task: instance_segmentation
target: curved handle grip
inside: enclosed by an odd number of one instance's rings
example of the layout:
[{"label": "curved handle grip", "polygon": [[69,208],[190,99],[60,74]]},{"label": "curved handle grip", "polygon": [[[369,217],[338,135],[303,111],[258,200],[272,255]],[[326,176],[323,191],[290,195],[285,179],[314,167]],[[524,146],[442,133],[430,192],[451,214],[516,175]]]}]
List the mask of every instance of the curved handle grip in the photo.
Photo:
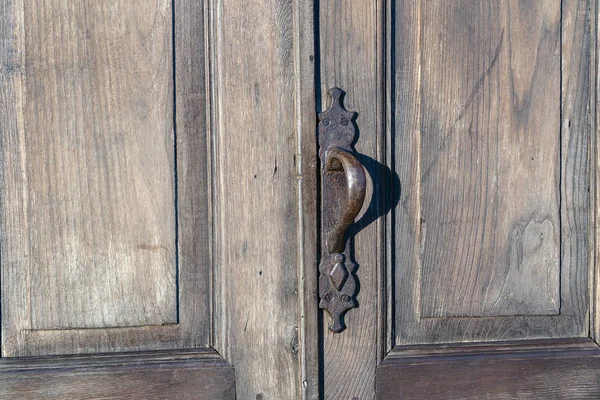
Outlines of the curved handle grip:
[{"label": "curved handle grip", "polygon": [[340,148],[332,148],[327,151],[325,155],[326,164],[325,165],[326,171],[338,171],[343,170],[346,176],[348,199],[346,207],[339,219],[329,233],[327,234],[326,241],[327,248],[330,253],[343,253],[346,241],[345,234],[350,225],[352,224],[362,208],[364,202],[366,191],[366,177],[364,169],[362,165],[354,155]]}]

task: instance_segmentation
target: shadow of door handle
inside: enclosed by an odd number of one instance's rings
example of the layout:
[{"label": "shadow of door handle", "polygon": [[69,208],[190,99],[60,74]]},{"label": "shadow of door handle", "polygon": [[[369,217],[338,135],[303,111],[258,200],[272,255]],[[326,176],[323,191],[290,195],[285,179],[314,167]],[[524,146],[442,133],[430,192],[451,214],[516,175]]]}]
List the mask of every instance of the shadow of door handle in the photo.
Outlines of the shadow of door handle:
[{"label": "shadow of door handle", "polygon": [[353,154],[340,148],[333,148],[326,151],[325,156],[326,172],[331,172],[343,170],[345,172],[347,191],[347,202],[341,215],[331,230],[327,234],[326,241],[328,253],[342,253],[346,245],[346,231],[358,215],[363,205],[366,192],[366,176],[363,166]]}]

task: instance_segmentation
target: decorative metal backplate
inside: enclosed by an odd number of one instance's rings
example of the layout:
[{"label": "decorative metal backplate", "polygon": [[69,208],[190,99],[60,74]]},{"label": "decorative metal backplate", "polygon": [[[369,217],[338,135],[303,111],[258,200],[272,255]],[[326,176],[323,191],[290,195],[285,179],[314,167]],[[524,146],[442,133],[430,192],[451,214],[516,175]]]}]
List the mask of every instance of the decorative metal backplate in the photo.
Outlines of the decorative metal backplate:
[{"label": "decorative metal backplate", "polygon": [[362,208],[366,189],[366,179],[364,169],[355,156],[352,146],[356,136],[356,130],[353,120],[355,113],[347,111],[342,104],[343,91],[337,87],[329,91],[331,102],[329,109],[319,115],[318,135],[320,148],[319,153],[321,164],[321,218],[322,245],[319,282],[320,308],[325,309],[331,316],[332,322],[329,328],[336,333],[345,330],[344,315],[348,310],[358,306],[356,300],[357,278],[355,274],[356,264],[352,259],[352,241],[347,236],[347,231]]}]

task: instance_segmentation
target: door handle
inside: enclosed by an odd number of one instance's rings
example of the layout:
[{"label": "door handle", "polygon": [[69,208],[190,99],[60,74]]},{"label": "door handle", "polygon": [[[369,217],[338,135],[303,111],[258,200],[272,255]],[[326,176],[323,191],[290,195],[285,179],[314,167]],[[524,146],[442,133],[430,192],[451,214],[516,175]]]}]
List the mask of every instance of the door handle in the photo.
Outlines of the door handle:
[{"label": "door handle", "polygon": [[355,114],[346,110],[342,104],[343,91],[336,87],[329,91],[331,104],[327,111],[320,114],[318,129],[321,165],[321,237],[323,238],[321,248],[321,261],[319,267],[319,307],[326,310],[330,315],[332,320],[329,329],[337,333],[342,332],[346,327],[343,317],[347,311],[358,306],[355,298],[358,279],[355,274],[357,265],[352,259],[352,240],[348,236],[348,230],[361,210],[365,199],[366,189],[366,176],[364,168],[355,155],[352,147],[356,134],[356,128],[353,121]]},{"label": "door handle", "polygon": [[345,248],[346,240],[345,235],[348,228],[352,224],[362,208],[364,201],[366,190],[366,177],[363,166],[354,155],[340,148],[334,148],[327,151],[325,156],[326,162],[326,171],[330,172],[344,170],[346,177],[348,198],[346,207],[339,219],[327,235],[327,246],[329,253],[342,253]]}]

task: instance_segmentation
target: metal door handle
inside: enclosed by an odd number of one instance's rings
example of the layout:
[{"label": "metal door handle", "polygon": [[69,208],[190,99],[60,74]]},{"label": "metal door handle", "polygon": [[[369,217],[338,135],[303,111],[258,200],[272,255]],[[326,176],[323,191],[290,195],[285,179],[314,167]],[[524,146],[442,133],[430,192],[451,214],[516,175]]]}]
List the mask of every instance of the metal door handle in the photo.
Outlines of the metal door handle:
[{"label": "metal door handle", "polygon": [[351,248],[352,243],[347,236],[347,231],[362,208],[366,191],[366,176],[364,168],[353,153],[352,145],[356,135],[356,129],[352,121],[355,114],[344,109],[341,101],[343,94],[342,89],[334,88],[329,91],[332,100],[329,109],[319,115],[320,122],[318,128],[321,164],[321,235],[323,239],[321,249],[321,261],[319,267],[319,307],[326,310],[331,316],[332,322],[328,328],[334,332],[342,332],[345,328],[344,313],[358,305],[355,299],[357,284],[355,273],[357,266],[351,258],[352,252]]},{"label": "metal door handle", "polygon": [[352,224],[359,213],[363,205],[366,191],[366,177],[364,169],[362,165],[354,155],[340,148],[332,148],[326,152],[325,156],[326,162],[326,171],[330,172],[343,170],[346,176],[348,199],[344,211],[334,226],[329,232],[326,240],[329,253],[343,253],[346,243],[345,235],[348,228]]}]

